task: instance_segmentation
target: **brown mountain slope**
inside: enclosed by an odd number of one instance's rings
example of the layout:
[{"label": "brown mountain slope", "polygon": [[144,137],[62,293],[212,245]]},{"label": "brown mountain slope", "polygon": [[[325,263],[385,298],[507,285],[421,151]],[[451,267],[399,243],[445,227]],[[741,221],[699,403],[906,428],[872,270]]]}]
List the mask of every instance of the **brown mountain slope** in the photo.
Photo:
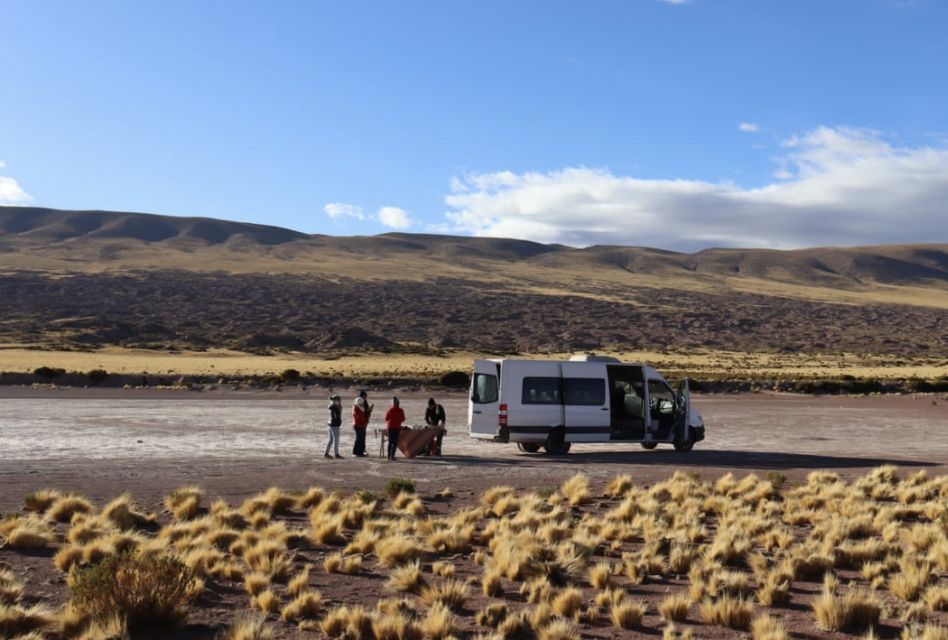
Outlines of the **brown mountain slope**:
[{"label": "brown mountain slope", "polygon": [[287,349],[321,352],[355,347],[413,351],[453,347],[502,352],[650,346],[768,351],[839,351],[948,357],[948,244],[799,250],[713,249],[690,254],[639,247],[595,246],[581,249],[516,240],[394,233],[375,236],[336,237],[304,234],[280,228],[220,220],[95,211],[80,212],[18,207],[0,208],[0,342],[69,348],[107,345],[194,348],[221,346],[249,350]]},{"label": "brown mountain slope", "polygon": [[[289,272],[298,271],[292,262],[319,261],[338,256],[434,261],[459,260],[475,269],[487,260],[564,270],[618,270],[640,275],[705,275],[770,279],[808,286],[875,283],[940,287],[948,284],[948,245],[898,245],[851,248],[819,248],[785,251],[758,249],[710,249],[690,254],[639,247],[595,246],[581,249],[509,239],[394,233],[371,236],[342,237],[304,234],[284,228],[216,219],[98,211],[67,211],[29,207],[0,207],[0,267],[17,268],[17,255],[25,251],[46,256],[49,268],[60,266],[75,269],[118,269],[138,266],[137,257],[165,253],[177,268],[205,270],[198,249],[220,258],[224,271],[239,263],[238,271],[272,271],[281,261]],[[231,260],[224,259],[221,250],[238,252]]]}]

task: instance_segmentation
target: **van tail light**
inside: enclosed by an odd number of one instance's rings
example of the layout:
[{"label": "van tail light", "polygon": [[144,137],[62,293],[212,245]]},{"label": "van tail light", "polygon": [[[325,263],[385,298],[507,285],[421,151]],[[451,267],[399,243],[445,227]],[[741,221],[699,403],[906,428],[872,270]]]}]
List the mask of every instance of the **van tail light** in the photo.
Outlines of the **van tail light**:
[{"label": "van tail light", "polygon": [[507,427],[507,418],[508,420],[507,411],[508,407],[507,404],[500,404],[498,414],[498,422],[499,426],[503,427]]}]

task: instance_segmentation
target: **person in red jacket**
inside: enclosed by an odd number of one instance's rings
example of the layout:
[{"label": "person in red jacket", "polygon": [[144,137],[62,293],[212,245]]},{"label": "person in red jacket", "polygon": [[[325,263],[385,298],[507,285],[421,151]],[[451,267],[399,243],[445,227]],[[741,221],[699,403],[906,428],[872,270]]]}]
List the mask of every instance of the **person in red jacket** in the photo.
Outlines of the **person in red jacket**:
[{"label": "person in red jacket", "polygon": [[353,449],[353,456],[364,457],[367,455],[365,450],[366,438],[366,432],[373,406],[368,404],[366,391],[362,390],[359,394],[354,403],[352,410],[353,427],[355,432],[355,441]]},{"label": "person in red jacket", "polygon": [[400,430],[406,418],[403,410],[399,405],[399,401],[397,397],[393,397],[391,406],[387,411],[384,417],[388,439],[388,460],[395,460]]}]

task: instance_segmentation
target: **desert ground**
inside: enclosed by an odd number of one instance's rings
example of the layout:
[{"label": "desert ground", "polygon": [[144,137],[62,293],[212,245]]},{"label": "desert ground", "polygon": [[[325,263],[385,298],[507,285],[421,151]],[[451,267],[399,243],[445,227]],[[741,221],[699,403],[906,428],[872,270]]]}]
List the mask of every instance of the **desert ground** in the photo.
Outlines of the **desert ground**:
[{"label": "desert ground", "polygon": [[[278,392],[37,389],[0,387],[0,483],[0,510],[9,513],[0,523],[0,599],[0,635],[38,628],[32,638],[117,637],[76,610],[77,584],[88,578],[87,564],[119,548],[140,550],[139,558],[172,552],[199,581],[188,584],[188,615],[171,630],[139,621],[132,637],[520,638],[554,639],[635,637],[780,639],[790,637],[827,639],[862,634],[872,626],[876,637],[940,638],[948,595],[948,480],[948,399],[945,395],[821,397],[769,394],[695,395],[708,427],[707,439],[689,453],[643,450],[633,445],[577,445],[567,457],[521,454],[515,446],[474,441],[464,433],[465,393],[441,394],[450,424],[443,458],[383,461],[370,434],[368,459],[324,460],[323,412],[328,390],[291,388]],[[419,422],[427,392],[401,390],[410,424]],[[377,407],[387,404],[387,393],[371,397]],[[385,492],[396,478],[405,492]],[[343,444],[351,446],[351,431],[344,428]],[[337,390],[350,400],[355,390]]]},{"label": "desert ground", "polygon": [[[477,441],[466,435],[467,394],[455,392],[437,396],[447,410],[449,431],[443,459],[417,459],[391,464],[376,457],[328,462],[321,457],[325,440],[324,415],[329,389],[287,387],[283,392],[218,390],[205,392],[105,389],[70,389],[40,390],[0,386],[0,441],[0,478],[7,490],[0,497],[0,510],[15,510],[23,495],[41,487],[78,491],[100,501],[112,496],[117,485],[145,502],[155,502],[180,485],[199,484],[211,494],[239,500],[271,485],[292,489],[318,485],[349,490],[381,488],[390,477],[410,477],[422,489],[433,492],[448,487],[474,493],[499,481],[521,488],[554,487],[579,469],[598,481],[625,472],[644,482],[654,482],[681,468],[709,477],[730,471],[765,473],[774,469],[798,480],[814,469],[831,469],[850,476],[887,463],[939,473],[948,472],[948,395],[837,397],[813,397],[788,394],[696,395],[694,401],[708,425],[707,439],[686,455],[660,448],[650,452],[633,445],[578,445],[564,459],[520,453],[514,445]],[[410,424],[422,423],[426,391],[398,391]],[[386,407],[391,393],[378,392],[370,398],[377,407]],[[343,426],[343,445],[351,454],[352,431]],[[351,402],[354,389],[336,390]],[[378,443],[370,431],[369,448]]]}]

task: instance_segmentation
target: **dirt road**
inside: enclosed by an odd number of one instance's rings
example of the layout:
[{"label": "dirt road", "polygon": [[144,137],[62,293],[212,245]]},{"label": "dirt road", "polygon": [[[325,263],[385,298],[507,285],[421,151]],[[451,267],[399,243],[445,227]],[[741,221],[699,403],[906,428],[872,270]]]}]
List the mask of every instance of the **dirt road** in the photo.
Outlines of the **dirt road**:
[{"label": "dirt road", "polygon": [[[729,471],[736,473],[778,471],[794,479],[814,469],[834,469],[850,476],[887,463],[939,473],[948,471],[948,400],[943,396],[822,397],[779,395],[697,396],[695,401],[707,424],[707,439],[686,455],[662,447],[649,453],[634,445],[578,445],[564,458],[522,454],[514,446],[471,440],[465,433],[466,395],[456,394],[440,397],[450,419],[444,458],[405,460],[389,463],[376,457],[331,461],[323,460],[325,390],[270,392],[178,392],[103,390],[38,390],[5,388],[0,394],[0,481],[5,489],[0,496],[0,512],[18,508],[24,495],[42,486],[73,490],[100,500],[128,490],[139,500],[154,502],[174,487],[194,483],[227,498],[241,498],[272,485],[295,488],[317,485],[346,488],[379,488],[391,477],[409,477],[423,490],[437,491],[447,485],[462,493],[501,483],[524,487],[554,486],[573,473],[583,470],[596,480],[627,472],[644,483],[683,468],[709,477]],[[410,424],[421,419],[426,393],[401,392]],[[371,399],[379,409],[387,404],[389,394],[377,393]],[[343,446],[351,448],[352,429],[343,427]],[[378,443],[369,432],[369,450],[376,454]]]}]

